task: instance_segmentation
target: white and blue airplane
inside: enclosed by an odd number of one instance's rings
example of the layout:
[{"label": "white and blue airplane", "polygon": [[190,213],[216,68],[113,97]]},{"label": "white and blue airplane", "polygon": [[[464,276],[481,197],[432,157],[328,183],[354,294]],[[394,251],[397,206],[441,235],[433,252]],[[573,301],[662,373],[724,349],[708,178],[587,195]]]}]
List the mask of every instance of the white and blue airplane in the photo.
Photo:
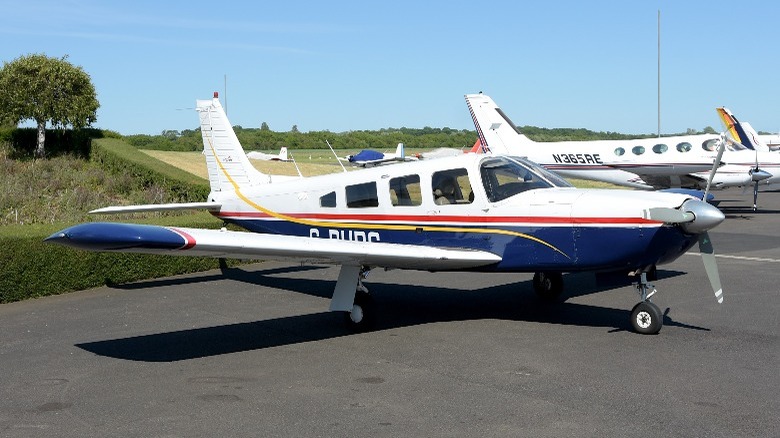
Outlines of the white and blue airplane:
[{"label": "white and blue airplane", "polygon": [[91,213],[118,213],[186,209],[204,209],[225,222],[237,225],[247,231],[215,230],[103,222],[82,223],[52,234],[46,241],[87,250],[247,259],[276,259],[341,265],[330,305],[332,311],[345,312],[347,325],[356,330],[368,329],[377,313],[363,281],[369,269],[377,268],[433,271],[534,272],[533,287],[542,296],[556,298],[563,290],[563,273],[589,271],[621,272],[637,276],[636,287],[640,300],[631,313],[631,325],[638,333],[655,334],[662,328],[663,314],[651,300],[656,291],[647,279],[657,266],[672,262],[698,243],[716,299],[722,303],[723,295],[708,231],[725,220],[718,208],[683,194],[616,190],[580,190],[530,161],[518,157],[472,153],[312,177],[281,177],[260,173],[250,163],[236,137],[215,92],[214,99],[197,101],[211,190],[207,201],[195,203],[107,207]]},{"label": "white and blue airplane", "polygon": [[367,149],[362,150],[356,154],[350,155],[344,158],[339,158],[339,160],[344,161],[356,166],[365,167],[371,167],[384,164],[408,161],[416,161],[418,158],[414,156],[407,156],[405,153],[405,148],[403,143],[398,143],[395,153],[383,153],[375,150]]}]

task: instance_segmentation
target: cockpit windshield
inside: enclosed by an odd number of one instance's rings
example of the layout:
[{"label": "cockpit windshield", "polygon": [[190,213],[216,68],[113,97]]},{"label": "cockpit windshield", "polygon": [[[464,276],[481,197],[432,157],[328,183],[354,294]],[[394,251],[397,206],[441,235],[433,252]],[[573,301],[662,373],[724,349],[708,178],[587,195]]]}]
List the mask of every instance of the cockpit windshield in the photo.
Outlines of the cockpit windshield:
[{"label": "cockpit windshield", "polygon": [[490,202],[497,202],[525,191],[533,189],[556,187],[572,187],[569,183],[560,177],[546,170],[540,166],[524,158],[519,157],[498,156],[485,159],[480,165],[480,174],[485,191]]}]

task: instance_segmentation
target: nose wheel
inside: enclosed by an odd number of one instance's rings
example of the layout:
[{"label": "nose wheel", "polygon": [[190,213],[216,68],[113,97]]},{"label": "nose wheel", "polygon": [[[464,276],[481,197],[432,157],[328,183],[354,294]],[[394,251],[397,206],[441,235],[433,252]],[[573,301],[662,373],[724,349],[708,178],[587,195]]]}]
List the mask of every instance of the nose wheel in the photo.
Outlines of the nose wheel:
[{"label": "nose wheel", "polygon": [[631,313],[631,323],[634,330],[641,334],[657,334],[660,330],[662,326],[662,321],[663,315],[659,308],[654,303],[647,301],[643,301],[634,306]]},{"label": "nose wheel", "polygon": [[641,273],[639,282],[634,284],[642,300],[632,310],[630,319],[632,327],[637,333],[644,334],[657,334],[661,330],[663,323],[663,315],[661,311],[650,299],[657,291],[653,285],[648,283],[647,278],[647,273]]}]

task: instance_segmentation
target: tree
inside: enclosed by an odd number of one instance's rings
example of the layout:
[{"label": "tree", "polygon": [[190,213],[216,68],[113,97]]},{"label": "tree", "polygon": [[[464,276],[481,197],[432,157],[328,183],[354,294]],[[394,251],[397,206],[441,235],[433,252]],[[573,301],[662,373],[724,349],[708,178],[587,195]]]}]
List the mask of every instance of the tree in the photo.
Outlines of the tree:
[{"label": "tree", "polygon": [[262,131],[270,131],[270,127],[269,126],[266,122],[262,122],[260,129]]},{"label": "tree", "polygon": [[80,128],[91,125],[96,119],[96,112],[99,104],[90,76],[79,66],[74,66],[67,61],[67,55],[59,59],[47,57],[43,54],[30,54],[5,63],[0,72],[0,119],[7,118],[18,123],[25,120],[33,119],[37,124],[38,134],[35,155],[42,158],[45,154],[45,131],[47,122],[56,128],[64,128],[69,125],[75,128]]},{"label": "tree", "polygon": [[299,130],[297,124],[296,124],[294,125],[293,125],[290,132],[293,133],[299,133]]}]

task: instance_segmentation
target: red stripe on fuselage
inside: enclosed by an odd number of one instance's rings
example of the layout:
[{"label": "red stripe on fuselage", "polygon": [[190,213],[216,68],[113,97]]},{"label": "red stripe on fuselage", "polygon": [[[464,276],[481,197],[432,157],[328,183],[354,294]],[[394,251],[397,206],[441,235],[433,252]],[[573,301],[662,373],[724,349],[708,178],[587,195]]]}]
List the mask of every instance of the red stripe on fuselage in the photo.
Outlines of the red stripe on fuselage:
[{"label": "red stripe on fuselage", "polygon": [[[353,214],[291,213],[285,213],[283,215],[299,219],[330,221],[373,222],[398,222],[415,224],[422,223],[454,223],[477,224],[491,223],[574,224],[598,224],[621,225],[658,224],[659,222],[637,217],[610,218],[606,217],[567,217],[517,216],[466,216],[444,215],[404,215],[370,214],[357,215]],[[219,217],[268,219],[273,217],[267,214],[259,212],[230,212],[220,211],[217,216]]]}]

